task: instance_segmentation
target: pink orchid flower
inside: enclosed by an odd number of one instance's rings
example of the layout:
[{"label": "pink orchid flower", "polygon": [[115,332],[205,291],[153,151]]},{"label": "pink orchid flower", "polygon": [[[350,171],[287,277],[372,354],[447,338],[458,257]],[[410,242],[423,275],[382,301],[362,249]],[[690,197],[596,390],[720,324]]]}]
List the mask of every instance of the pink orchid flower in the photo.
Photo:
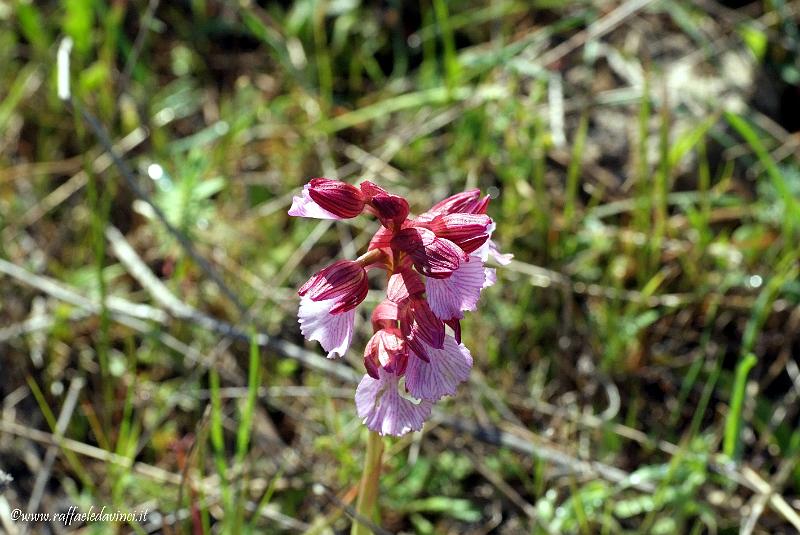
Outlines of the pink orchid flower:
[{"label": "pink orchid flower", "polygon": [[446,396],[455,396],[459,384],[468,379],[473,362],[472,354],[461,342],[460,322],[465,312],[476,310],[481,291],[496,282],[495,270],[484,266],[489,258],[500,265],[508,265],[513,255],[501,254],[491,237],[496,225],[486,213],[490,198],[474,189],[448,197],[417,217],[410,217],[408,201],[366,180],[357,187],[334,179],[314,178],[305,186],[300,196],[294,196],[289,215],[321,219],[348,219],[366,212],[376,217],[382,225],[370,242],[367,252],[354,261],[338,261],[317,273],[299,289],[300,301],[298,316],[302,334],[309,340],[318,341],[331,359],[344,355],[352,342],[356,308],[366,297],[368,289],[367,270],[382,269],[387,272],[386,298],[372,312],[373,335],[364,351],[365,374],[357,388],[355,398],[358,415],[369,429],[384,435],[398,436],[421,429],[435,402]]}]

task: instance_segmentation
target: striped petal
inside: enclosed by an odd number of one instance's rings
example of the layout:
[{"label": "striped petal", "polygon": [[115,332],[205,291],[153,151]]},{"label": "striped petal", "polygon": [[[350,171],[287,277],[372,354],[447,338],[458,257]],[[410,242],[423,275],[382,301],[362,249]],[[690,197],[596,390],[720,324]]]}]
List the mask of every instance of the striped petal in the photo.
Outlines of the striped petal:
[{"label": "striped petal", "polygon": [[[510,263],[514,256],[513,254],[501,254],[496,244],[493,240],[489,239],[472,254],[478,255],[485,263],[490,256],[498,265],[504,266]],[[496,228],[496,223],[492,222],[488,229],[489,236],[490,238]]]},{"label": "striped petal", "polygon": [[337,298],[320,301],[313,301],[308,297],[302,297],[300,303],[298,314],[298,319],[302,333],[306,339],[318,341],[327,353],[327,358],[337,358],[345,354],[352,340],[355,314],[355,309],[332,314],[331,309],[337,305]]},{"label": "striped petal", "polygon": [[468,262],[462,262],[448,279],[436,279],[428,277],[425,282],[428,301],[431,309],[438,318],[445,320],[456,318],[463,319],[463,311],[472,311],[476,309],[481,290],[484,286],[487,276],[480,257],[473,254]]},{"label": "striped petal", "polygon": [[339,220],[344,218],[336,215],[323,208],[311,198],[309,191],[310,185],[306,184],[303,188],[301,196],[293,196],[293,200],[288,215],[293,216],[320,219],[330,219]]},{"label": "striped petal", "polygon": [[426,348],[431,362],[426,362],[412,354],[409,359],[406,371],[406,386],[410,394],[421,399],[435,401],[445,396],[455,395],[458,385],[468,379],[473,362],[470,352],[463,344],[458,344],[453,337],[448,335],[445,340],[444,349]]},{"label": "striped petal", "polygon": [[496,269],[492,268],[484,268],[485,278],[483,286],[484,289],[489,287],[495,284],[497,280]]},{"label": "striped petal", "polygon": [[378,380],[366,374],[361,380],[356,390],[355,399],[358,415],[369,429],[383,435],[402,436],[408,432],[421,430],[425,421],[431,415],[432,403],[426,400],[413,401],[401,395],[399,391],[399,377],[380,368]]}]

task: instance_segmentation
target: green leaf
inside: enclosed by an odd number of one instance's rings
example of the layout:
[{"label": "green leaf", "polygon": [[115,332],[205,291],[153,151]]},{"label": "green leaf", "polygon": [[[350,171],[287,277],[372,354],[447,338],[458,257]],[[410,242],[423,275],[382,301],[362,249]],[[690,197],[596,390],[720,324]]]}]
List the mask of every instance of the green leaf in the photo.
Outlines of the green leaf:
[{"label": "green leaf", "polygon": [[452,518],[466,522],[476,522],[481,518],[481,514],[474,505],[469,500],[452,498],[441,496],[437,496],[429,498],[410,502],[406,507],[407,512],[418,512],[441,513]]},{"label": "green leaf", "polygon": [[718,115],[713,115],[698,125],[679,136],[672,144],[669,151],[669,167],[673,168],[696,146],[702,141],[710,128],[715,124],[718,119]]},{"label": "green leaf", "polygon": [[16,4],[16,12],[21,31],[24,36],[33,46],[37,52],[46,54],[49,46],[53,41],[46,25],[44,24],[42,16],[37,7],[30,0],[19,0]]},{"label": "green leaf", "polygon": [[751,24],[743,24],[738,29],[740,36],[744,42],[758,61],[762,61],[766,53],[768,42],[768,35]]},{"label": "green leaf", "polygon": [[794,234],[800,226],[800,207],[781,171],[762,142],[760,136],[745,119],[732,112],[725,112],[724,116],[729,123],[751,147],[755,153],[775,188],[785,204],[787,211],[787,216],[784,222],[784,230],[788,237]]},{"label": "green leaf", "polygon": [[750,353],[737,365],[731,400],[730,410],[726,420],[724,439],[724,454],[731,458],[736,458],[741,453],[740,434],[742,423],[742,411],[744,402],[747,379],[750,371],[758,361],[754,354]]},{"label": "green leaf", "polygon": [[226,183],[224,179],[220,177],[213,178],[203,181],[196,185],[192,193],[193,199],[197,201],[207,199],[219,192],[224,188]]},{"label": "green leaf", "polygon": [[92,28],[94,24],[93,0],[64,0],[65,13],[63,23],[64,30],[73,40],[76,53],[82,56],[86,56],[90,50],[92,43]]}]

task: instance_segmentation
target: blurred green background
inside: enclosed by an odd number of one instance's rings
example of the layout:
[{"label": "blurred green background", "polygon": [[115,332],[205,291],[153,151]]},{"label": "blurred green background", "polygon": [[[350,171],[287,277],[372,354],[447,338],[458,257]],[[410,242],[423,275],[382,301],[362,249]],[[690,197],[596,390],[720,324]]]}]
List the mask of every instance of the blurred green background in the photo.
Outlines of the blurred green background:
[{"label": "blurred green background", "polygon": [[[389,441],[376,523],[391,533],[798,533],[800,529],[800,306],[800,29],[800,1],[431,1],[67,0],[61,2],[0,0],[0,469],[13,477],[0,494],[0,525],[7,533],[346,533],[360,471],[366,430],[356,418],[351,378],[364,373],[360,353],[369,335],[365,315],[348,357],[329,366],[317,344],[305,344],[296,322],[296,288],[325,263],[362,253],[377,224],[364,219],[336,222],[290,219],[286,214],[293,194],[312,176],[371,181],[408,198],[418,213],[440,198],[476,186],[491,194],[498,243],[516,256],[462,327],[475,361],[472,377],[421,432]],[[150,512],[146,521],[75,524],[13,522],[9,510],[65,511],[71,506]],[[56,50],[70,36],[72,106],[58,100],[56,89]],[[191,251],[160,220],[159,213],[192,244]],[[126,166],[112,161],[97,125]]]}]

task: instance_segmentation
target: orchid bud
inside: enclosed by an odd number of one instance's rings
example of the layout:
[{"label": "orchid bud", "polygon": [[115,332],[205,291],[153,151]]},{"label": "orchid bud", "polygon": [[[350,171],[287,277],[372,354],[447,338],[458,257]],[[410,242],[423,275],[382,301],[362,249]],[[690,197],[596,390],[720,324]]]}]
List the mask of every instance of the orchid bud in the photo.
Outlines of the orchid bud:
[{"label": "orchid bud", "polygon": [[385,299],[378,304],[371,314],[371,319],[373,330],[377,330],[381,328],[396,326],[399,317],[398,304],[388,299]]},{"label": "orchid bud", "polygon": [[408,351],[405,341],[400,330],[394,327],[377,330],[366,344],[364,355],[365,366],[369,374],[375,378],[379,377],[378,369],[382,366],[384,370],[394,373],[402,373],[407,363]]},{"label": "orchid bud", "polygon": [[365,199],[359,188],[341,181],[324,178],[315,178],[310,181],[309,186],[308,193],[311,199],[318,205],[325,210],[341,218],[352,218],[357,216],[363,211],[365,204]]},{"label": "orchid bud", "polygon": [[353,309],[364,300],[368,291],[368,282],[365,269],[358,262],[341,260],[325,268],[313,276],[299,289],[298,294],[314,301],[337,300],[329,312],[333,314]]},{"label": "orchid bud", "polygon": [[409,206],[406,200],[396,195],[386,194],[378,194],[371,199],[370,204],[383,226],[389,229],[398,229],[406,219],[409,213]]},{"label": "orchid bud", "polygon": [[489,217],[483,214],[454,213],[438,216],[424,225],[434,232],[437,237],[449,240],[458,246],[466,253],[472,253],[481,247],[489,238],[492,221]]},{"label": "orchid bud", "polygon": [[484,210],[489,198],[490,197],[486,197],[485,202],[480,200],[480,190],[476,189],[472,189],[467,191],[456,194],[437,203],[428,211],[432,213],[448,214],[453,213],[482,213],[475,210],[483,203]]},{"label": "orchid bud", "polygon": [[367,202],[371,201],[374,196],[379,195],[387,195],[390,193],[384,189],[370,181],[366,180],[359,184],[359,187],[364,197]]},{"label": "orchid bud", "polygon": [[387,286],[387,297],[391,302],[400,303],[408,299],[412,296],[419,295],[425,291],[425,287],[418,274],[409,269],[406,269],[394,274],[390,277]]}]

